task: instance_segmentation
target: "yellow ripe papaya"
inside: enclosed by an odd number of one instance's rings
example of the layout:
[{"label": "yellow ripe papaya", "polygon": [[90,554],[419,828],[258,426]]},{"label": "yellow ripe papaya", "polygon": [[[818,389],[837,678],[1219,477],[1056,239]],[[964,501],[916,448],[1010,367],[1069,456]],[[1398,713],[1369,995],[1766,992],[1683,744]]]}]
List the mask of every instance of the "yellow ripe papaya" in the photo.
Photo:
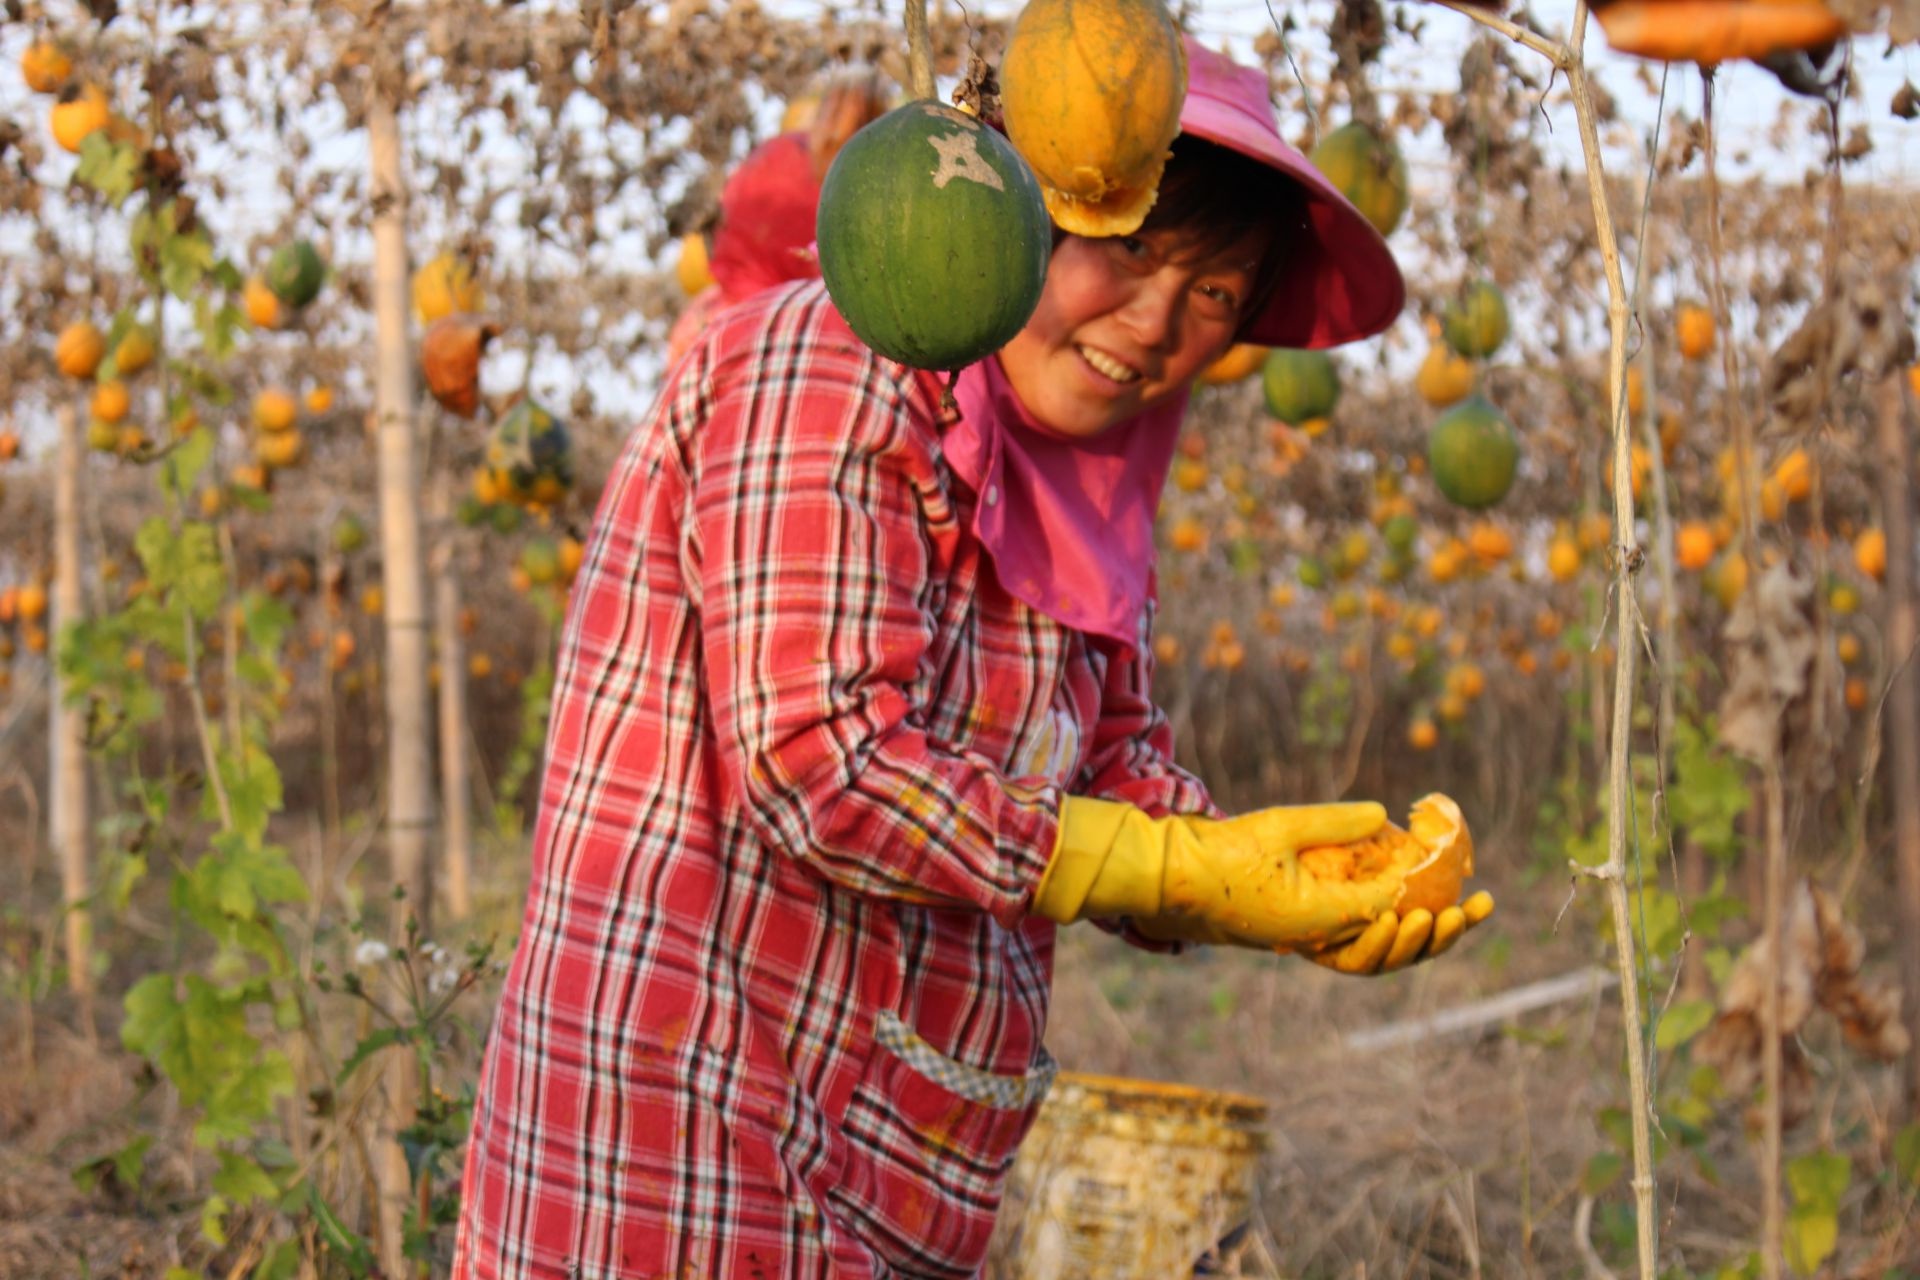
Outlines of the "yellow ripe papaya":
[{"label": "yellow ripe papaya", "polygon": [[1444,794],[1432,793],[1413,804],[1406,829],[1389,823],[1374,836],[1351,844],[1307,849],[1298,855],[1301,870],[1319,880],[1356,881],[1391,875],[1403,876],[1402,889],[1393,908],[1403,916],[1418,908],[1435,914],[1460,902],[1465,879],[1473,874],[1473,842],[1458,804]]},{"label": "yellow ripe papaya", "polygon": [[1126,235],[1138,229],[1153,204],[1169,149],[1177,133],[1187,80],[1186,56],[1177,25],[1160,0],[1030,0],[1017,20],[1000,68],[1002,112],[1009,139],[1038,176],[1049,213],[1063,230],[1086,236]]}]

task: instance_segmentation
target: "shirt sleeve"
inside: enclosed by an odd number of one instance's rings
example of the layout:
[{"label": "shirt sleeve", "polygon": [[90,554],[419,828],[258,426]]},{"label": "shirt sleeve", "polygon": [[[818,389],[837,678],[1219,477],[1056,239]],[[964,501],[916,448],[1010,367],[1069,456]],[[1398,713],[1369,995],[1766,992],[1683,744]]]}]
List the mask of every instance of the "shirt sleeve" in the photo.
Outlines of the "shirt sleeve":
[{"label": "shirt sleeve", "polygon": [[987,760],[934,746],[922,724],[939,592],[932,570],[938,540],[961,534],[935,455],[937,436],[929,399],[911,378],[852,342],[793,338],[789,350],[756,350],[734,376],[720,379],[702,431],[692,517],[704,656],[721,759],[760,837],[830,881],[860,894],[983,910],[1011,928],[1024,916],[1054,844],[1059,798],[1056,788],[1014,786]]},{"label": "shirt sleeve", "polygon": [[1129,803],[1157,817],[1178,814],[1220,816],[1203,782],[1173,761],[1173,730],[1163,710],[1152,699],[1153,658],[1151,640],[1158,585],[1150,588],[1136,646],[1110,645],[1099,718],[1091,737],[1088,756],[1074,788],[1076,794]]},{"label": "shirt sleeve", "polygon": [[[1138,642],[1134,646],[1112,645],[1107,648],[1108,660],[1099,719],[1074,793],[1133,804],[1155,816],[1186,815],[1221,816],[1202,781],[1173,761],[1173,733],[1164,711],[1151,698],[1153,670],[1152,633],[1157,604],[1156,583],[1149,590]],[[1179,954],[1189,945],[1152,939],[1139,932],[1128,919],[1094,919],[1095,926],[1118,936],[1131,945],[1150,952]]]}]

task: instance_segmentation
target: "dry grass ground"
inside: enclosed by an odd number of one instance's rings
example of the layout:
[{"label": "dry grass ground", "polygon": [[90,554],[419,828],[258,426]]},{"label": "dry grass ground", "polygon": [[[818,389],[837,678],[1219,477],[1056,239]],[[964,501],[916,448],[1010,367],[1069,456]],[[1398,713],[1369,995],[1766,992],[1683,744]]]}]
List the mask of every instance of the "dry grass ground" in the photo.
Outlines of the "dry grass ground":
[{"label": "dry grass ground", "polygon": [[[1219,951],[1171,958],[1141,953],[1087,927],[1063,933],[1049,1045],[1065,1069],[1178,1082],[1254,1095],[1268,1102],[1267,1148],[1256,1173],[1257,1216],[1235,1263],[1243,1276],[1362,1277],[1598,1276],[1632,1271],[1625,1182],[1616,1182],[1583,1211],[1581,1177],[1591,1157],[1613,1149],[1594,1117],[1625,1100],[1613,993],[1570,1000],[1483,1031],[1363,1053],[1345,1045],[1349,1034],[1461,1005],[1606,959],[1594,902],[1567,910],[1565,882],[1525,883],[1497,841],[1483,844],[1482,875],[1501,901],[1496,916],[1443,961],[1380,980],[1345,979],[1298,960]],[[56,993],[38,1006],[29,1048],[18,998],[0,1008],[0,1277],[11,1280],[89,1276],[158,1277],[175,1261],[190,1260],[225,1276],[224,1259],[199,1240],[196,1216],[179,1208],[192,1178],[184,1125],[115,1038],[117,1008],[103,1001],[91,1043],[69,998]],[[1873,1152],[1886,1150],[1891,1073],[1814,1042],[1819,1103],[1788,1149],[1838,1142],[1856,1155],[1855,1237],[1842,1242],[1840,1274],[1884,1275],[1903,1249],[1912,1196],[1890,1199],[1874,1188]],[[1745,1254],[1759,1222],[1752,1151],[1730,1111],[1714,1122],[1700,1160],[1681,1152],[1661,1166],[1662,1258],[1681,1275],[1708,1275]],[[157,1132],[142,1188],[76,1186],[72,1171],[144,1132]],[[489,927],[512,928],[522,872],[498,858],[483,896]],[[123,939],[111,983],[123,984],[151,943]],[[6,893],[27,901],[16,863]],[[44,871],[30,888],[43,900],[49,883]]]}]

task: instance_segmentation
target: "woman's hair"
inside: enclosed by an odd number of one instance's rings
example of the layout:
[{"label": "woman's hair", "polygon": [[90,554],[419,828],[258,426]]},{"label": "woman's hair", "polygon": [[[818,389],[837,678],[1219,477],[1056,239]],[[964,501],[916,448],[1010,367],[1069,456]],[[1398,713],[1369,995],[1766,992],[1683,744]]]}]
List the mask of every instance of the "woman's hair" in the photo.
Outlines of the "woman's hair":
[{"label": "woman's hair", "polygon": [[1227,251],[1254,232],[1265,236],[1264,246],[1241,317],[1241,331],[1261,315],[1296,253],[1310,243],[1313,234],[1305,191],[1295,180],[1239,152],[1190,135],[1176,137],[1155,200],[1141,230],[1172,232],[1178,252],[1204,257]]}]

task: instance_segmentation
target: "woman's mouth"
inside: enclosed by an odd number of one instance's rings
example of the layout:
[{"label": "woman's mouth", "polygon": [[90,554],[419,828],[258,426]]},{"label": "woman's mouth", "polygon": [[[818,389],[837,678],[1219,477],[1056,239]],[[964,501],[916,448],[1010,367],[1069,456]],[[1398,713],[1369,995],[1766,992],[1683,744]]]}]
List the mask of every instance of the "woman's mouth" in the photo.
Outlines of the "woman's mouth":
[{"label": "woman's mouth", "polygon": [[1077,345],[1076,349],[1081,358],[1098,373],[1115,383],[1123,385],[1137,381],[1142,376],[1139,372],[1106,352],[1084,345]]}]

